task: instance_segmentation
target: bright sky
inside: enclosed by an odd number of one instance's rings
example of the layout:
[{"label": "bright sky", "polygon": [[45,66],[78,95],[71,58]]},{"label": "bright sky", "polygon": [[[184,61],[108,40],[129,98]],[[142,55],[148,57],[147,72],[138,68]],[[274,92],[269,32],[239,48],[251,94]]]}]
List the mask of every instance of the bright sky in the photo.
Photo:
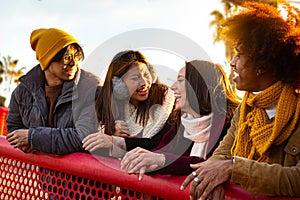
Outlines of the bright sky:
[{"label": "bright sky", "polygon": [[[162,31],[162,34],[169,31],[173,32],[171,39],[174,39],[173,44],[179,48],[189,45],[180,39],[184,38],[204,49],[211,59],[216,62],[224,62],[224,55],[222,45],[213,45],[212,38],[213,29],[209,27],[209,23],[213,18],[209,15],[212,10],[222,10],[221,0],[210,0],[208,1],[198,0],[89,0],[85,1],[81,0],[10,0],[1,2],[0,23],[1,28],[0,37],[0,50],[1,56],[11,55],[13,59],[19,59],[18,67],[26,66],[27,71],[37,64],[35,57],[35,53],[31,48],[29,42],[30,35],[33,30],[41,27],[45,28],[54,27],[60,28],[75,36],[83,47],[86,57],[82,67],[99,75],[103,74],[103,63],[108,63],[101,60],[109,60],[111,55],[118,52],[112,52],[110,56],[99,55],[94,51],[100,46],[104,43],[129,32],[135,33],[135,30],[143,30],[139,33],[146,35],[144,39],[140,34],[138,40],[147,41],[150,37],[151,30],[158,31]],[[121,48],[128,48],[133,47],[139,49],[149,49],[144,52],[150,61],[157,65],[165,65],[176,70],[182,67],[183,63],[182,56],[186,59],[192,59],[187,56],[179,55],[183,52],[171,52],[175,49],[166,49],[158,50],[160,45],[156,45],[155,49],[149,47],[142,44],[134,45],[135,37],[129,36],[133,43],[126,41]],[[92,63],[97,67],[92,69],[86,65],[91,66],[91,59],[96,56],[100,63]],[[175,37],[180,36],[178,40]],[[162,42],[166,39],[161,39]]]}]

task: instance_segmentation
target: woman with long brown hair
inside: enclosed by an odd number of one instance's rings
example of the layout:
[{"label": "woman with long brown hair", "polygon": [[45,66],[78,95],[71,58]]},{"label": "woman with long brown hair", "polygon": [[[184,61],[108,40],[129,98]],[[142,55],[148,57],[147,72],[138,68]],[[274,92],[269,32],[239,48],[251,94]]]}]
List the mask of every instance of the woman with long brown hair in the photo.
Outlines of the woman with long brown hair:
[{"label": "woman with long brown hair", "polygon": [[154,70],[153,66],[149,63],[144,55],[138,51],[131,50],[118,53],[113,59],[108,69],[104,84],[96,103],[96,110],[101,129],[98,133],[91,134],[83,140],[85,150],[92,151],[102,148],[112,148],[112,156],[117,157],[121,157],[125,152],[137,146],[141,146],[148,149],[151,149],[158,145],[160,139],[166,128],[165,124],[172,110],[174,103],[174,96],[172,91],[165,85],[158,82],[155,73],[149,73]]}]

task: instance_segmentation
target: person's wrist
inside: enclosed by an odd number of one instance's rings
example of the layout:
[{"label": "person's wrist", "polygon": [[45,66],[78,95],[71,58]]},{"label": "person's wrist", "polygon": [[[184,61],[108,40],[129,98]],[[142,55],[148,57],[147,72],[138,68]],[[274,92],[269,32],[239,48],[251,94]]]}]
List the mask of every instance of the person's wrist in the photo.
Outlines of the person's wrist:
[{"label": "person's wrist", "polygon": [[166,158],[164,154],[160,154],[160,165],[162,168],[165,164]]},{"label": "person's wrist", "polygon": [[235,162],[235,157],[233,156],[231,160],[229,160],[231,164],[229,165],[228,169],[228,173],[230,177],[232,176],[232,172],[234,167],[234,165],[236,161]]},{"label": "person's wrist", "polygon": [[113,136],[109,135],[109,140],[112,148],[113,144]]},{"label": "person's wrist", "polygon": [[107,144],[107,148],[112,148],[113,146],[113,136],[109,135],[106,135],[105,133],[107,140],[108,138],[108,142],[106,142]]}]

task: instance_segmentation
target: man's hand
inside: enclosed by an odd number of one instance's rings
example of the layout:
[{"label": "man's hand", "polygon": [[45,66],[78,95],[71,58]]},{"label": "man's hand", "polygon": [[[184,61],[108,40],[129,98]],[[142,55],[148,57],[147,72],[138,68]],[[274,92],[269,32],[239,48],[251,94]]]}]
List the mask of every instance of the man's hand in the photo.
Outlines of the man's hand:
[{"label": "man's hand", "polygon": [[189,183],[190,185],[190,199],[193,200],[201,198],[202,199],[210,198],[210,197],[222,194],[222,190],[220,189],[221,185],[229,180],[231,176],[233,165],[232,160],[207,160],[207,161],[190,166],[197,170],[187,176],[183,183],[181,187],[182,190],[186,188]]},{"label": "man's hand", "polygon": [[7,134],[6,138],[11,145],[15,148],[19,148],[20,149],[26,153],[31,153],[33,152],[28,141],[28,129],[19,129]]}]

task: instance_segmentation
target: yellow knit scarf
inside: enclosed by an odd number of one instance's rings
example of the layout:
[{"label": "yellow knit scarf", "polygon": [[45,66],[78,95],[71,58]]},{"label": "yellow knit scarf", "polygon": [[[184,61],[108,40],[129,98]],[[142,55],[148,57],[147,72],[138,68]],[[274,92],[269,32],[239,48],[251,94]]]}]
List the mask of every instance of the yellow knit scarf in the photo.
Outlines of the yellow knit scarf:
[{"label": "yellow knit scarf", "polygon": [[[283,83],[279,81],[260,93],[255,95],[249,92],[246,92],[240,108],[240,116],[238,124],[238,133],[235,139],[232,149],[232,154],[250,159],[255,159],[254,155],[258,153],[259,157],[257,160],[263,162],[269,162],[269,153],[268,151],[271,145],[280,145],[289,137],[294,129],[299,117],[300,109],[300,101],[292,86]],[[265,112],[265,108],[268,108],[277,103],[276,114],[274,120],[270,120]]]}]

